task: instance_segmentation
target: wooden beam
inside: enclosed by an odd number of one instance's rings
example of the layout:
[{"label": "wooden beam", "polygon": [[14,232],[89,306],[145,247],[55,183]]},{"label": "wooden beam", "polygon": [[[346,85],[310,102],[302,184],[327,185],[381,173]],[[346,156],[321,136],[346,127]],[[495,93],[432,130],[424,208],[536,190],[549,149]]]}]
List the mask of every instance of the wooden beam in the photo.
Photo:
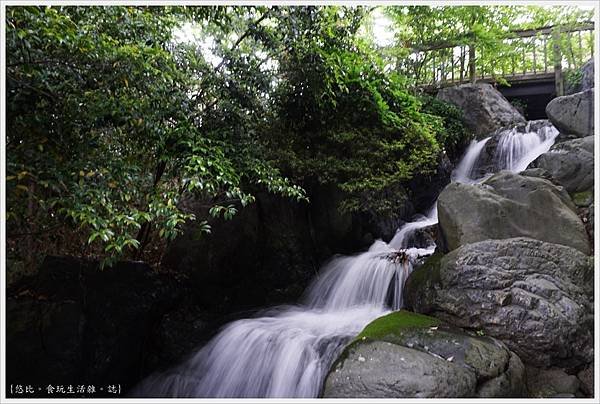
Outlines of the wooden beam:
[{"label": "wooden beam", "polygon": [[[594,31],[594,22],[587,22],[573,26],[548,26],[534,29],[522,30],[516,30],[508,31],[506,35],[501,38],[504,39],[510,39],[531,37],[540,34],[550,35],[555,27],[561,28],[561,32],[567,33],[581,31]],[[472,33],[466,33],[466,34],[458,38],[430,43],[414,45],[410,48],[412,52],[422,52],[466,45],[469,40],[472,39]]]}]

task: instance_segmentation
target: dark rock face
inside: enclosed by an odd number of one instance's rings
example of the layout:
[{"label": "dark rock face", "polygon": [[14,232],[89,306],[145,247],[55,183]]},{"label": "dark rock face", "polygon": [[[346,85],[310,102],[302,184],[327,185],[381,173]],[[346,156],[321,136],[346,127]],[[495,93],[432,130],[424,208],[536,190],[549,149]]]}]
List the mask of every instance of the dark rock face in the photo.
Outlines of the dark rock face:
[{"label": "dark rock face", "polygon": [[444,240],[442,244],[450,251],[466,244],[489,239],[504,239],[522,236],[573,247],[587,254],[591,251],[587,234],[584,225],[578,216],[574,205],[567,193],[547,180],[501,171],[480,184],[473,185],[452,183],[445,188],[438,201],[438,212],[440,233]]},{"label": "dark rock face", "polygon": [[552,124],[563,133],[580,137],[594,136],[594,90],[590,89],[571,95],[554,98],[547,106],[546,111],[547,115]]},{"label": "dark rock face", "polygon": [[486,334],[501,340],[527,364],[539,367],[558,366],[573,370],[593,361],[593,259],[570,247],[524,238],[514,238],[503,240],[489,240],[465,245],[442,257],[436,255],[410,275],[405,285],[404,296],[408,306],[418,312],[433,315],[456,326],[480,329]]},{"label": "dark rock face", "polygon": [[521,123],[525,123],[525,119],[514,106],[513,106],[491,85],[487,83],[476,83],[444,88],[438,92],[437,98],[455,105],[463,111],[465,124],[479,137],[486,135],[501,127],[508,126]]},{"label": "dark rock face", "polygon": [[594,136],[589,136],[584,138],[572,140],[556,144],[547,152],[538,157],[534,162],[530,164],[530,168],[541,168],[545,170],[571,194],[583,192],[590,190],[594,184]]},{"label": "dark rock face", "polygon": [[153,337],[154,329],[159,323],[163,314],[176,303],[180,293],[172,279],[154,274],[146,264],[131,262],[122,262],[109,269],[99,270],[97,263],[61,257],[47,257],[36,278],[23,282],[10,292],[7,302],[7,382],[15,384],[30,384],[44,386],[51,384],[92,384],[106,388],[110,384],[120,384],[124,392],[146,374],[148,362],[156,350]]},{"label": "dark rock face", "polygon": [[409,184],[409,188],[411,192],[411,202],[417,212],[426,212],[432,207],[442,190],[450,183],[452,171],[454,166],[446,154],[442,152],[438,159],[438,164],[434,173],[430,175],[424,175],[418,176],[412,179]]},{"label": "dark rock face", "polygon": [[[333,366],[325,382],[323,396],[341,398],[404,398],[449,397],[526,397],[524,382],[524,368],[518,357],[508,350],[504,344],[492,338],[472,336],[459,329],[442,324],[430,325],[422,323],[419,315],[402,311],[393,313],[375,320],[345,349],[340,358]],[[412,321],[412,317],[417,317],[416,324]],[[399,323],[389,325],[389,321]]]},{"label": "dark rock face", "polygon": [[[237,311],[296,301],[317,272],[322,263],[336,253],[353,253],[367,248],[376,238],[391,239],[402,222],[401,218],[409,219],[414,213],[412,206],[406,199],[406,191],[400,188],[387,197],[391,200],[396,199],[398,217],[385,217],[374,213],[350,214],[340,214],[339,207],[343,195],[333,187],[313,187],[310,197],[311,204],[298,203],[271,195],[259,194],[255,203],[242,209],[229,221],[213,221],[210,236],[197,237],[197,228],[192,224],[172,243],[163,260],[164,266],[178,273],[188,274],[200,308],[222,316]],[[189,208],[202,218],[203,212],[196,206],[197,202],[191,202]]]}]

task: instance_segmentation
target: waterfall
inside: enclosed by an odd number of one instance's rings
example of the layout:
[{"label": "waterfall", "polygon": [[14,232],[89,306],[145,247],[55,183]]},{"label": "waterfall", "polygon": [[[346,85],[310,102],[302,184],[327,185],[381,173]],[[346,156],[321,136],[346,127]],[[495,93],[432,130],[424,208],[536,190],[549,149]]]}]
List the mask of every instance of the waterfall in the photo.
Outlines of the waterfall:
[{"label": "waterfall", "polygon": [[[328,370],[345,345],[371,321],[391,311],[402,307],[402,292],[404,283],[418,257],[432,254],[435,248],[433,243],[420,248],[416,247],[413,240],[418,231],[437,224],[437,209],[435,205],[428,213],[401,227],[389,243],[378,240],[365,252],[352,256],[335,256],[320,272],[306,291],[301,303],[294,306],[280,306],[261,312],[254,318],[239,320],[226,325],[210,342],[182,364],[166,372],[152,375],[135,388],[130,395],[139,397],[317,397]],[[483,140],[472,142],[452,175],[452,181],[475,183],[482,180],[474,175],[482,152],[491,139],[497,140],[493,165],[499,169],[521,171],[538,156],[550,148],[559,132],[551,124],[535,129],[528,124],[525,128],[507,128]]]},{"label": "waterfall", "polygon": [[463,157],[456,168],[453,172],[451,177],[453,181],[457,182],[468,183],[475,182],[471,179],[473,174],[473,170],[482,151],[486,144],[492,137],[488,137],[479,141],[473,140],[467,149]]},{"label": "waterfall", "polygon": [[494,158],[495,156],[497,171],[502,170],[508,170],[514,172],[519,172],[525,170],[529,164],[535,160],[540,155],[548,151],[553,144],[559,133],[557,129],[552,126],[544,126],[536,130],[532,127],[531,121],[524,128],[524,132],[518,131],[523,127],[517,127],[505,129],[498,133],[499,139]]}]

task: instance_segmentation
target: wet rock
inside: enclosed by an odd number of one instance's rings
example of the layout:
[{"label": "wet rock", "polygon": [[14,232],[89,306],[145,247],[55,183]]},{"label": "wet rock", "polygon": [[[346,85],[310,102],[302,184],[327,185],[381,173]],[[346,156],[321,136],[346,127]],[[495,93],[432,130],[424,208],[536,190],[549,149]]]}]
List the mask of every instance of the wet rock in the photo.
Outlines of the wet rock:
[{"label": "wet rock", "polygon": [[466,244],[489,239],[504,239],[522,236],[573,247],[587,254],[591,251],[587,234],[584,225],[578,216],[575,207],[568,194],[561,188],[544,179],[520,175],[505,171],[501,171],[480,184],[471,184],[452,183],[445,188],[438,201],[439,229],[446,249],[450,251]]},{"label": "wet rock", "polygon": [[377,319],[368,325],[345,350],[333,366],[325,382],[323,396],[329,398],[406,398],[445,397],[521,397],[525,395],[524,368],[519,358],[507,349],[505,345],[492,338],[470,335],[459,329],[440,323],[437,319],[404,311],[399,311]]},{"label": "wet rock", "polygon": [[466,84],[441,89],[437,95],[438,99],[454,104],[463,111],[463,118],[466,126],[480,137],[488,134],[501,127],[508,126],[525,122],[525,118],[519,113],[517,109],[506,100],[506,98],[491,85],[487,83],[477,83],[475,84]]},{"label": "wet rock", "polygon": [[418,312],[433,315],[456,326],[480,329],[487,335],[500,339],[527,364],[539,367],[559,366],[565,368],[574,369],[589,362],[593,357],[593,259],[570,247],[524,238],[515,238],[503,240],[488,240],[462,246],[446,255],[435,254],[422,266],[413,271],[405,283],[404,294],[406,305]]},{"label": "wet rock", "polygon": [[577,373],[577,377],[580,382],[580,388],[584,395],[588,397],[593,397],[594,393],[594,367],[593,363],[589,365],[583,370]]},{"label": "wet rock", "polygon": [[536,398],[561,397],[575,397],[580,387],[580,382],[576,376],[567,374],[564,370],[557,368],[543,369],[532,367],[526,367],[526,374],[527,386],[529,397]]},{"label": "wet rock", "polygon": [[420,212],[424,212],[428,211],[437,199],[441,191],[450,183],[452,171],[454,167],[446,153],[441,153],[438,157],[438,163],[435,171],[431,174],[420,175],[416,176],[410,181],[408,185],[410,192],[410,199],[416,211]]},{"label": "wet rock", "polygon": [[539,156],[529,167],[534,168],[541,168],[546,171],[571,194],[588,191],[594,186],[594,136],[587,137],[563,142],[555,145],[547,152]]},{"label": "wet rock", "polygon": [[594,90],[590,89],[571,95],[559,97],[552,100],[546,107],[546,113],[549,119],[556,128],[562,133],[569,135],[574,135],[579,137],[594,136]]}]

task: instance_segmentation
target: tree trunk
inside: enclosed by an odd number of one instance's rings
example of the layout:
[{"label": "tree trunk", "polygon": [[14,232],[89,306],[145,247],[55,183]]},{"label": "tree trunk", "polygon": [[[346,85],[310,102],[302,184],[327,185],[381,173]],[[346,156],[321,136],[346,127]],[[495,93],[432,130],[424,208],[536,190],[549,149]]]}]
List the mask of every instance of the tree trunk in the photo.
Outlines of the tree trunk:
[{"label": "tree trunk", "polygon": [[474,84],[476,81],[476,56],[475,47],[473,44],[469,45],[469,78],[471,83]]}]

